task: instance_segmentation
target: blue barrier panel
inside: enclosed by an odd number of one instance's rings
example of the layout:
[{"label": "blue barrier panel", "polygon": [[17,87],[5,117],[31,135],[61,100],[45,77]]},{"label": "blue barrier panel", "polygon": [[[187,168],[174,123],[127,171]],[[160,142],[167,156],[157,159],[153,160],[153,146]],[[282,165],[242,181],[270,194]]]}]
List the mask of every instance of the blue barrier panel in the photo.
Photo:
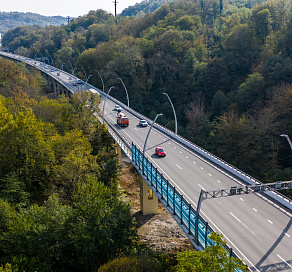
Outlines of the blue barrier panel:
[{"label": "blue barrier panel", "polygon": [[[151,182],[151,183],[155,188],[161,195],[162,197],[173,210],[175,215],[177,215],[181,221],[188,229],[190,234],[194,236],[196,235],[195,225],[196,221],[196,211],[179,193],[174,186],[169,183],[151,162],[145,157],[144,162],[143,161],[143,155],[139,149],[132,143],[132,160],[138,165],[139,169],[143,169],[141,164],[144,164],[144,174]],[[199,217],[198,224],[198,241],[200,245],[204,248],[214,245],[214,243],[209,237],[212,231],[213,231],[200,215]],[[232,257],[238,257],[230,250]],[[235,271],[240,272],[242,270],[235,269]],[[231,248],[226,247],[227,251]]]},{"label": "blue barrier panel", "polygon": [[153,185],[156,189],[157,185],[157,176],[156,178],[157,173],[157,169],[153,167],[152,170],[151,180],[153,184]]},{"label": "blue barrier panel", "polygon": [[162,183],[162,196],[165,200],[169,199],[167,198],[168,190],[168,184],[165,178],[163,176]]},{"label": "blue barrier panel", "polygon": [[161,185],[162,179],[161,175],[157,170],[157,184],[156,188],[159,193],[161,193]]},{"label": "blue barrier panel", "polygon": [[182,207],[181,206],[182,210],[182,218],[181,218],[184,224],[187,226],[189,225],[189,207],[188,203],[185,202],[183,198]]}]

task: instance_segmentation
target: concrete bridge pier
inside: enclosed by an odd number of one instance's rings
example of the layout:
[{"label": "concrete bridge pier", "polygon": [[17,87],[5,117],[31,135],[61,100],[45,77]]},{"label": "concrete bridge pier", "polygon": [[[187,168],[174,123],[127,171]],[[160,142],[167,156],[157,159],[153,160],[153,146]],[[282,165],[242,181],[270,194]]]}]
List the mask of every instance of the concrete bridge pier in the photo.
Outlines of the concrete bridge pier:
[{"label": "concrete bridge pier", "polygon": [[122,151],[119,145],[115,142],[114,146],[115,148],[115,153],[116,153],[118,157],[118,161],[121,166],[122,161],[122,157],[121,159],[122,155]]},{"label": "concrete bridge pier", "polygon": [[156,195],[143,178],[139,175],[140,181],[140,208],[143,215],[153,214],[157,214],[158,212],[158,198]]}]

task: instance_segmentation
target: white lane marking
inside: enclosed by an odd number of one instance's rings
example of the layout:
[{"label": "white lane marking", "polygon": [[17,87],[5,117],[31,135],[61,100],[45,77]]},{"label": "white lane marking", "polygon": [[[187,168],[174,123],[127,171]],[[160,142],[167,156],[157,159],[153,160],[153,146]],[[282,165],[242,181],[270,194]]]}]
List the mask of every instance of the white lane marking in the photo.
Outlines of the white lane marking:
[{"label": "white lane marking", "polygon": [[204,191],[206,191],[204,187],[202,185],[198,184]]},{"label": "white lane marking", "polygon": [[137,131],[138,131],[136,127],[135,129]]},{"label": "white lane marking", "polygon": [[161,137],[161,135],[158,136]]},{"label": "white lane marking", "polygon": [[257,209],[253,208],[253,210],[257,212]]},{"label": "white lane marking", "polygon": [[271,224],[273,224],[273,222],[269,220],[266,220]]},{"label": "white lane marking", "polygon": [[169,142],[168,144],[170,145],[172,143]]},{"label": "white lane marking", "polygon": [[217,180],[218,183],[221,183],[221,181]]},{"label": "white lane marking", "polygon": [[244,201],[244,199],[240,198],[241,201]]},{"label": "white lane marking", "polygon": [[290,238],[291,237],[288,233],[284,233],[286,236]]},{"label": "white lane marking", "polygon": [[175,149],[176,149],[175,145],[174,148]]},{"label": "white lane marking", "polygon": [[231,211],[230,213],[237,221],[241,223],[241,220],[236,217]]},{"label": "white lane marking", "polygon": [[190,157],[186,156],[187,159]]},{"label": "white lane marking", "polygon": [[176,166],[180,169],[182,169],[182,167],[180,167],[177,163]]},{"label": "white lane marking", "polygon": [[182,153],[182,151],[179,152]]},{"label": "white lane marking", "polygon": [[256,234],[252,231],[242,222],[241,221],[240,219],[235,216],[232,212],[229,213],[239,222],[248,230],[254,235],[256,236]]},{"label": "white lane marking", "polygon": [[209,176],[212,176],[212,174],[208,173]]},{"label": "white lane marking", "polygon": [[197,164],[195,163],[197,162],[193,161],[194,164]]},{"label": "white lane marking", "polygon": [[203,170],[203,167],[201,167],[199,168]]},{"label": "white lane marking", "polygon": [[291,268],[292,268],[292,266],[286,261],[278,254],[277,255],[285,264]]}]

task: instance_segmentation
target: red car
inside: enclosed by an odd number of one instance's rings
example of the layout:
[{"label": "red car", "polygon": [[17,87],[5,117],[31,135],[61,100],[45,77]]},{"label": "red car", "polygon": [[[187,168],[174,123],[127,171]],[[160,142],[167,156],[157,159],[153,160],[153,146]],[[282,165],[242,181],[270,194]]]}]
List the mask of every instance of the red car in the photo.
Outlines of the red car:
[{"label": "red car", "polygon": [[160,157],[165,157],[166,156],[166,152],[165,151],[161,146],[157,146],[155,149],[155,153]]}]

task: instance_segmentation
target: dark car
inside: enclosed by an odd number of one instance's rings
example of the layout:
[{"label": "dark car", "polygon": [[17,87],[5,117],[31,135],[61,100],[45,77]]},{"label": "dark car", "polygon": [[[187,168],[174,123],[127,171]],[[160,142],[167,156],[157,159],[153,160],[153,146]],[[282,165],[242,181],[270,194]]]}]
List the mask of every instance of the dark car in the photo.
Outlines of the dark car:
[{"label": "dark car", "polygon": [[165,151],[161,146],[157,146],[155,149],[155,153],[160,157],[165,157],[166,156],[166,152]]},{"label": "dark car", "polygon": [[139,123],[139,125],[143,127],[147,127],[148,125],[148,124],[146,120],[140,120]]}]

